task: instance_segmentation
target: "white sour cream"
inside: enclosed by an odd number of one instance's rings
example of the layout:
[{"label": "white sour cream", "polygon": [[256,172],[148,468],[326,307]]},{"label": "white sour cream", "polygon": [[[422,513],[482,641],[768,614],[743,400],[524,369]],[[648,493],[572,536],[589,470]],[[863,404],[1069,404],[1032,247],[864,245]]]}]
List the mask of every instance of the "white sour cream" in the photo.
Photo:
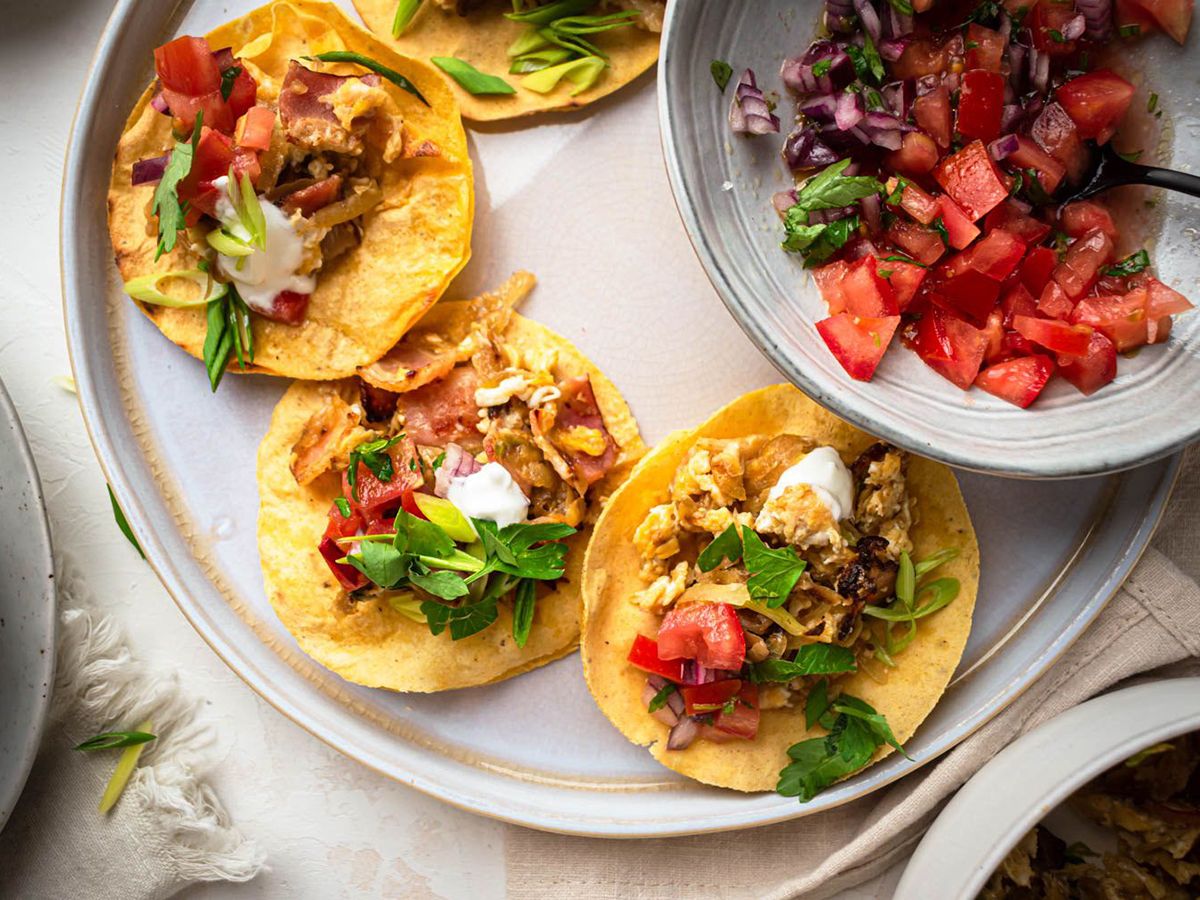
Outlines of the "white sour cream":
[{"label": "white sour cream", "polygon": [[[284,290],[309,295],[316,287],[316,277],[296,274],[304,256],[304,241],[293,227],[289,218],[276,205],[257,197],[265,222],[265,246],[246,257],[233,257],[217,254],[218,271],[235,284],[238,292],[250,308],[260,312],[270,312],[274,298]],[[216,213],[226,230],[240,239],[249,241],[250,235],[242,225],[235,209],[228,196],[228,176],[221,176],[212,182],[217,191]]]},{"label": "white sour cream", "polygon": [[457,477],[452,480],[446,498],[466,516],[494,522],[501,527],[526,521],[529,502],[509,472],[499,463],[489,462],[476,472],[464,477]]},{"label": "white sour cream", "polygon": [[852,477],[835,448],[823,446],[813,450],[798,462],[785,470],[768,494],[768,502],[777,498],[789,487],[800,484],[807,484],[813,492],[830,510],[835,521],[840,521],[853,511],[854,501],[854,486]]}]

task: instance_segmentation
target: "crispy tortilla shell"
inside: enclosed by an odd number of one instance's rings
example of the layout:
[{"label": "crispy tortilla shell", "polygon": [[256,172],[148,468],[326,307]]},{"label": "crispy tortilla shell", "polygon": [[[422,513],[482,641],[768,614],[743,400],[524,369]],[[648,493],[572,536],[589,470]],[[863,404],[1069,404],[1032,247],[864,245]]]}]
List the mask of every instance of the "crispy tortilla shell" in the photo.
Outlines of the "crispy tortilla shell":
[{"label": "crispy tortilla shell", "polygon": [[[474,202],[472,167],[456,100],[438,71],[426,62],[401,56],[352,23],[334,4],[309,0],[270,3],[207,34],[212,48],[231,47],[259,82],[259,99],[275,99],[291,59],[337,49],[355,50],[409,77],[431,104],[430,108],[386,80],[381,82],[404,121],[405,150],[402,157],[384,165],[380,182],[384,200],[364,215],[361,244],[320,269],[304,322],[292,326],[253,316],[255,359],[247,371],[318,380],[347,377],[385,353],[436,302],[469,258]],[[135,105],[117,148],[108,197],[108,221],[117,266],[124,280],[154,272],[194,268],[199,258],[182,233],[175,249],[155,262],[156,224],[147,214],[155,185],[131,186],[131,169],[136,160],[160,155],[172,146],[171,119],[151,108],[152,84]],[[201,358],[207,320],[203,308],[178,309],[137,303],[167,337],[195,357]],[[361,66],[341,64],[326,69],[339,74],[362,73]],[[200,228],[188,232],[203,242]],[[241,371],[233,361],[230,371]]]},{"label": "crispy tortilla shell", "polygon": [[425,1],[403,34],[397,39],[390,36],[397,0],[352,0],[365,24],[381,39],[401,52],[426,59],[433,57],[453,57],[464,60],[482,72],[501,77],[516,89],[516,94],[474,96],[448,78],[466,119],[480,122],[506,120],[542,112],[580,108],[623,87],[651,67],[658,58],[660,35],[635,26],[621,28],[596,36],[596,42],[610,57],[610,65],[593,86],[573,97],[574,85],[565,79],[552,91],[543,95],[520,86],[521,75],[510,75],[507,49],[529,27],[506,19],[503,14],[513,9],[510,0],[490,0],[485,7],[462,16]]},{"label": "crispy tortilla shell", "polygon": [[[520,649],[511,638],[511,610],[502,603],[499,620],[481,633],[453,642],[448,633],[432,636],[427,627],[402,616],[379,599],[353,603],[340,588],[317,551],[332,502],[340,493],[340,475],[329,471],[305,487],[298,485],[290,469],[292,449],[308,420],[336,392],[349,401],[358,399],[353,380],[324,383],[297,382],[287,391],[276,408],[258,454],[259,513],[258,540],[267,594],[276,612],[306,653],[343,677],[358,684],[401,691],[430,692],[481,685],[511,677],[566,655],[578,645],[582,603],[580,590],[584,550],[591,528],[585,527],[568,541],[570,548],[565,575],[548,595],[540,596],[528,642]],[[605,498],[623,481],[645,449],[631,412],[611,382],[570,343],[539,324],[515,314],[505,333],[505,341],[522,349],[555,347],[562,371],[589,375],[608,429],[621,448],[617,464],[589,498]],[[466,311],[467,303],[452,302],[436,305],[421,325],[442,324],[449,330]]]},{"label": "crispy tortilla shell", "polygon": [[[806,732],[803,709],[764,710],[756,739],[721,743],[698,740],[684,751],[667,750],[667,727],[649,715],[641,698],[646,675],[625,661],[635,634],[655,636],[660,617],[631,603],[629,597],[644,586],[639,576],[639,558],[632,541],[633,532],[652,506],[666,501],[670,480],[689,449],[700,438],[726,438],[794,433],[837,448],[848,462],[875,440],[833,416],[789,384],[754,391],[726,406],[693,432],[675,432],[643,459],[623,487],[613,496],[597,524],[586,558],[584,576],[585,618],[581,648],[586,681],[601,710],[629,740],[648,747],[652,755],[667,767],[705,783],[745,791],[773,791],[790,745],[825,733],[819,727]],[[958,663],[967,639],[978,586],[979,546],[953,473],[946,466],[912,455],[908,470],[909,494],[917,500],[918,523],[911,531],[917,561],[945,547],[958,547],[959,557],[938,570],[938,575],[957,577],[962,586],[959,596],[945,609],[920,620],[918,637],[898,658],[885,683],[878,683],[861,671],[838,683],[843,691],[863,699],[885,715],[899,741],[909,738],[938,701]]]}]

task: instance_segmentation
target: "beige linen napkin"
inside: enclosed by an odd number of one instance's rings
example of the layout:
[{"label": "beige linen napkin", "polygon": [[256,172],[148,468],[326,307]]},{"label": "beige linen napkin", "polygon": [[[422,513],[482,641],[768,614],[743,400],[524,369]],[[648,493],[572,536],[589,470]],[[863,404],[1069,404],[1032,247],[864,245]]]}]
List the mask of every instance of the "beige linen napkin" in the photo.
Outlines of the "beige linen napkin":
[{"label": "beige linen napkin", "polygon": [[[831,811],[764,828],[696,837],[626,841],[564,837],[510,826],[505,832],[509,896],[518,900],[571,897],[670,900],[677,898],[753,898],[825,897],[874,877],[908,855],[949,796],[1004,746],[1042,722],[1127,678],[1186,660],[1183,666],[1200,669],[1200,590],[1193,578],[1200,574],[1200,517],[1195,512],[1200,496],[1200,452],[1192,451],[1160,534],[1120,591],[1079,641],[1011,707],[945,756],[886,790]],[[1178,566],[1161,551],[1173,553]]]},{"label": "beige linen napkin", "polygon": [[[175,675],[150,671],[133,659],[117,627],[92,607],[84,580],[71,576],[72,566],[59,561],[60,625],[54,694],[46,734],[24,792],[0,838],[0,897],[34,900],[119,897],[129,900],[160,900],[197,881],[246,881],[262,870],[263,854],[231,825],[222,805],[202,776],[214,761],[215,729],[201,714],[202,700],[185,696]],[[147,745],[118,804],[106,817],[96,809],[121,751],[79,753],[72,746],[101,731],[128,730],[148,719],[159,739]]]}]

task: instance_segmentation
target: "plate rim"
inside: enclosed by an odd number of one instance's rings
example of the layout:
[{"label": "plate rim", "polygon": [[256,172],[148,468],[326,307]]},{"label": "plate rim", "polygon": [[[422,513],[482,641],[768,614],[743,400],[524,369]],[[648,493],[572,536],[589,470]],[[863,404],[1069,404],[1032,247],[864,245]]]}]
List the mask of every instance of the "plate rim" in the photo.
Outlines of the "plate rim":
[{"label": "plate rim", "polygon": [[[704,816],[690,813],[664,825],[610,821],[603,816],[579,820],[551,809],[532,812],[510,810],[494,799],[479,800],[438,781],[426,771],[399,771],[394,763],[385,762],[367,746],[346,747],[338,733],[329,731],[325,716],[304,706],[304,697],[292,697],[260,672],[256,660],[244,658],[233,639],[205,620],[212,614],[192,597],[188,576],[171,557],[149,523],[150,515],[132,486],[134,479],[101,414],[103,406],[91,368],[103,362],[89,358],[75,307],[77,249],[72,240],[75,213],[89,211],[84,201],[76,202],[85,167],[71,168],[71,160],[84,158],[83,137],[90,132],[100,109],[98,78],[123,27],[145,0],[120,0],[101,36],[81,97],[67,145],[60,225],[61,275],[68,353],[77,380],[87,433],[102,469],[147,554],[147,561],[182,614],[218,657],[254,691],[281,714],[338,751],[382,775],[465,810],[523,826],[569,834],[602,837],[659,837],[741,829],[790,820],[810,813],[790,806],[787,812],[755,810],[723,816],[737,820],[714,825]],[[1137,523],[1124,546],[1121,563],[1105,574],[1085,621],[1073,620],[1068,640],[1047,645],[1048,668],[1109,601],[1144,550],[1178,475],[1179,458],[1167,463],[1144,515]],[[973,727],[980,727],[1027,687],[1028,683],[995,698]],[[924,761],[933,761],[965,736],[966,732]],[[847,802],[869,792],[865,789],[840,801]],[[874,791],[911,770],[870,788]],[[169,22],[178,15],[178,9],[164,17]]]},{"label": "plate rim", "polygon": [[[882,400],[871,400],[861,408],[839,401],[837,391],[804,371],[803,358],[790,356],[773,340],[765,323],[758,322],[743,305],[707,240],[696,210],[695,194],[684,177],[680,153],[676,151],[683,131],[671,104],[673,79],[672,72],[677,47],[689,37],[683,9],[700,10],[701,3],[678,0],[668,5],[664,20],[657,78],[660,133],[664,162],[676,210],[701,267],[728,312],[752,343],[784,377],[826,409],[868,433],[874,434],[910,451],[963,470],[997,476],[1039,480],[1078,478],[1116,473],[1173,456],[1200,437],[1200,419],[1192,430],[1163,445],[1145,445],[1139,451],[1133,441],[1105,443],[1106,453],[1084,450],[1072,463],[1066,459],[1040,458],[1027,441],[1018,451],[970,454],[919,440],[888,420]],[[870,412],[883,413],[883,419],[871,419]],[[680,74],[680,83],[688,81]]]}]

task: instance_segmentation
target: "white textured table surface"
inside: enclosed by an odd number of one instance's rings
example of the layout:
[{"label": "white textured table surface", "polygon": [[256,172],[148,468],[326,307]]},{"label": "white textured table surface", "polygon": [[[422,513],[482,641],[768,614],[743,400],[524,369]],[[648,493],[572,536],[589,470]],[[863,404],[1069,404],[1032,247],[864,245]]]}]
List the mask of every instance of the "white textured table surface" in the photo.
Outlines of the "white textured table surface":
[{"label": "white textured table surface", "polygon": [[[58,260],[58,210],[64,148],[83,78],[112,3],[107,0],[0,0],[0,83],[6,87],[0,110],[0,155],[5,167],[5,215],[0,218],[0,245],[6,276],[0,280],[0,373],[17,406],[37,458],[59,555],[84,573],[100,603],[121,621],[139,657],[165,670],[178,669],[186,689],[206,699],[208,713],[219,725],[225,756],[212,781],[237,824],[267,851],[270,872],[245,885],[204,885],[184,893],[188,897],[468,897],[478,900],[505,896],[505,826],[446,806],[383,778],[345,758],[276,713],[244,685],[193,632],[152,573],[124,541],[112,521],[107,493],[73,397],[51,380],[70,371],[63,337]],[[843,895],[843,900],[886,898],[896,873],[878,884]]]}]

